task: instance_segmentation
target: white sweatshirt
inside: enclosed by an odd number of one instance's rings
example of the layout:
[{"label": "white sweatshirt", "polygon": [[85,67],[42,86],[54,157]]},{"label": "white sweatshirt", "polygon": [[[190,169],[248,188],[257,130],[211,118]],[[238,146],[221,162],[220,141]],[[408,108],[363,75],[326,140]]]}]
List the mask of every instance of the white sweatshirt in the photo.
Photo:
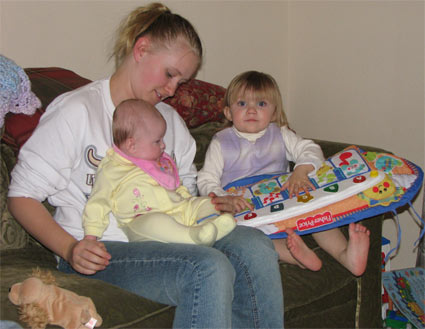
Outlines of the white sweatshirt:
[{"label": "white sweatshirt", "polygon": [[[95,81],[74,91],[60,95],[48,106],[32,136],[20,150],[18,161],[11,174],[12,178],[8,193],[8,197],[29,197],[42,202],[47,198],[50,204],[57,207],[54,218],[65,230],[79,240],[84,237],[82,225],[82,214],[93,185],[98,164],[112,144],[112,117],[115,107],[111,99],[109,79]],[[157,107],[167,122],[167,131],[164,139],[167,153],[174,156],[183,183],[194,196],[196,193],[196,169],[193,163],[196,151],[196,144],[183,120],[173,108],[164,103],[159,103]],[[103,240],[127,241],[126,235],[117,227],[116,219],[111,215],[109,228],[104,233]]]}]

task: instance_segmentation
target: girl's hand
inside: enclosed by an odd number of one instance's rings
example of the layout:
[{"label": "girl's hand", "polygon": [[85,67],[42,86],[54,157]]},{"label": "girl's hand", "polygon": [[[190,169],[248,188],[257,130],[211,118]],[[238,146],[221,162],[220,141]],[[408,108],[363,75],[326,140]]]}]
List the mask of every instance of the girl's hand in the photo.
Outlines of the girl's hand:
[{"label": "girl's hand", "polygon": [[208,196],[212,198],[211,202],[215,205],[215,208],[221,212],[228,212],[234,214],[240,212],[248,207],[252,211],[254,206],[241,196],[218,196],[214,193],[210,193]]},{"label": "girl's hand", "polygon": [[77,241],[72,247],[69,254],[68,261],[75,270],[80,273],[88,275],[95,274],[97,271],[104,270],[109,263],[111,256],[106,250],[106,248],[103,243],[91,238],[90,236],[86,236],[83,240]]},{"label": "girl's hand", "polygon": [[309,190],[315,190],[315,186],[311,182],[308,177],[308,173],[310,173],[314,169],[313,165],[310,164],[306,165],[301,165],[297,166],[288,180],[282,186],[281,190],[288,189],[289,197],[298,196],[300,192],[308,193]]}]

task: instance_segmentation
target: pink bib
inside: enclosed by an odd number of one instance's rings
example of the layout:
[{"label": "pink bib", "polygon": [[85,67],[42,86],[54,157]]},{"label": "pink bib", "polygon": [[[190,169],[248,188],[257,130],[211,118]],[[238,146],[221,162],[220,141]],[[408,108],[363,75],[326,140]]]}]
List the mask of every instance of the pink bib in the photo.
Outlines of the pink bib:
[{"label": "pink bib", "polygon": [[160,185],[169,190],[175,190],[180,184],[180,182],[176,165],[172,158],[166,153],[163,153],[158,161],[145,160],[126,155],[122,151],[118,149],[118,147],[114,146],[114,151],[124,158],[130,161],[135,165],[145,172],[150,176]]}]

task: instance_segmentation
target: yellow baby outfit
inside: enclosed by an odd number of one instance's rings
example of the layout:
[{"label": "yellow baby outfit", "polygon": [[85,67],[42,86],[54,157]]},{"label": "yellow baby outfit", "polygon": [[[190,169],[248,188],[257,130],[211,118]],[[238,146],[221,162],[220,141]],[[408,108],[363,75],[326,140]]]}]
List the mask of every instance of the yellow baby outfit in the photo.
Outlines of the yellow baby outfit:
[{"label": "yellow baby outfit", "polygon": [[[180,184],[176,167],[174,162],[168,155],[164,154],[159,163],[159,175],[163,171],[169,179],[165,184],[162,179],[162,185],[151,176],[157,177],[153,174],[146,173],[136,161],[116,149],[111,148],[107,152],[105,157],[101,161],[97,171],[95,184],[83,214],[83,225],[86,235],[101,236],[109,224],[109,217],[111,212],[116,217],[119,227],[123,229],[130,241],[139,240],[153,240],[165,242],[178,242],[187,243],[210,244],[229,233],[236,225],[234,219],[230,214],[220,215],[215,209],[209,197],[193,197],[185,186]],[[147,164],[151,166],[152,162]]]}]

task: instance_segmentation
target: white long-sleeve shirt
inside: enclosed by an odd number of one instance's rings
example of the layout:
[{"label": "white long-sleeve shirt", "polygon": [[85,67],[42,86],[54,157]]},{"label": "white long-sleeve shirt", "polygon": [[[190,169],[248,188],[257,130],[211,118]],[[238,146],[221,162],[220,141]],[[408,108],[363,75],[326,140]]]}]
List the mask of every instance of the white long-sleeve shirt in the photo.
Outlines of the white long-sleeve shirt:
[{"label": "white long-sleeve shirt", "polygon": [[[50,104],[31,137],[20,150],[18,161],[11,175],[12,179],[8,193],[8,197],[27,197],[42,201],[47,198],[50,204],[57,207],[54,218],[63,228],[77,239],[82,239],[84,235],[82,224],[82,213],[93,185],[98,164],[112,144],[112,116],[115,109],[111,96],[109,78],[93,82],[76,90],[60,95]],[[174,156],[182,182],[192,194],[196,194],[196,169],[193,162],[196,151],[196,145],[183,120],[173,108],[164,103],[159,103],[157,107],[167,122],[167,130],[164,139],[167,153]],[[127,241],[126,235],[117,227],[116,219],[111,215],[110,224],[104,235],[103,240]]]},{"label": "white long-sleeve shirt", "polygon": [[[203,168],[198,173],[198,178],[197,182],[200,195],[207,195],[212,192],[219,196],[223,196],[227,194],[222,188],[221,179],[224,166],[224,162],[220,142],[215,138],[213,138],[207,150]],[[288,160],[294,162],[297,166],[303,164],[309,164],[313,165],[316,171],[322,165],[324,158],[322,151],[319,145],[308,139],[304,139],[295,133],[286,126],[281,126],[281,132],[286,148],[286,156]],[[256,140],[264,135],[266,129],[258,133],[244,133],[240,132],[234,127],[232,127],[238,137],[247,139],[250,143],[255,143]],[[245,177],[239,177],[238,179]]]}]

